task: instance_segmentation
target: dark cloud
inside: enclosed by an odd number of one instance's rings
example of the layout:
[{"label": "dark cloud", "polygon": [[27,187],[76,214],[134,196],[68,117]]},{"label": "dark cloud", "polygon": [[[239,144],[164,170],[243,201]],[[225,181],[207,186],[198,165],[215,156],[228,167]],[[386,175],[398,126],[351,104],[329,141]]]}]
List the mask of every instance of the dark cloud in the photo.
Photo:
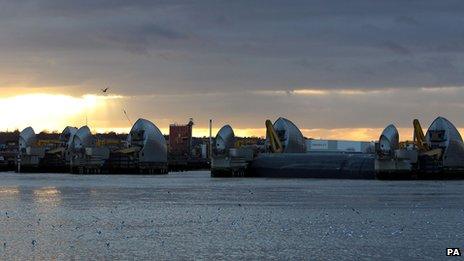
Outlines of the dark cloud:
[{"label": "dark cloud", "polygon": [[300,88],[355,89],[417,88],[424,86],[464,86],[463,40],[464,4],[460,1],[424,1],[418,2],[390,1],[285,1],[176,1],[133,1],[85,0],[81,1],[27,0],[23,1],[0,1],[0,50],[2,54],[1,68],[16,75],[18,79],[27,77],[29,86],[51,86],[78,85],[84,93],[100,84],[111,82],[120,93],[130,94],[209,92],[237,92],[249,90],[291,90]]},{"label": "dark cloud", "polygon": [[146,24],[142,25],[137,25],[123,28],[111,29],[107,28],[95,34],[97,43],[106,46],[119,48],[136,53],[140,53],[144,54],[148,53],[149,49],[156,47],[156,45],[163,46],[175,43],[180,40],[184,40],[188,39],[188,35],[182,33],[156,24]]},{"label": "dark cloud", "polygon": [[189,117],[193,117],[198,123],[198,127],[206,128],[209,117],[215,119],[215,126],[228,123],[237,128],[264,128],[264,120],[268,118],[275,119],[280,116],[284,116],[294,121],[299,127],[308,129],[323,128],[329,129],[342,128],[383,128],[391,122],[400,127],[411,128],[413,118],[421,119],[424,129],[439,115],[446,117],[458,126],[464,126],[464,121],[461,116],[464,107],[461,102],[464,97],[464,88],[431,88],[426,90],[420,89],[396,89],[366,92],[332,91],[328,93],[301,94],[296,91],[283,91],[275,93],[220,93],[181,95],[156,95],[129,99],[127,104],[131,111],[131,115],[153,115],[154,119],[163,119],[170,118],[177,122],[185,121]]},{"label": "dark cloud", "polygon": [[396,54],[401,55],[410,55],[412,52],[406,47],[402,45],[392,42],[389,41],[382,44],[386,49],[391,51]]},{"label": "dark cloud", "polygon": [[395,18],[395,21],[401,25],[419,26],[420,24],[420,22],[416,19],[413,17],[407,15],[403,15]]}]

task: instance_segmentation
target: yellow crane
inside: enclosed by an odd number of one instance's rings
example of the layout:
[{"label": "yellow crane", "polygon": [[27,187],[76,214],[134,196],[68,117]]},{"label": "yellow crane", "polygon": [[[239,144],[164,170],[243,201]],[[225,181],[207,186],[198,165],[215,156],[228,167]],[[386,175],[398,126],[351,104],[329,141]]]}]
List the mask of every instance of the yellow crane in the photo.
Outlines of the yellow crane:
[{"label": "yellow crane", "polygon": [[429,151],[430,149],[426,141],[425,136],[423,132],[423,130],[418,119],[414,119],[413,122],[414,132],[413,137],[413,141],[416,146],[422,151]]},{"label": "yellow crane", "polygon": [[414,119],[413,121],[414,131],[413,143],[414,143],[421,153],[423,155],[427,155],[432,157],[439,158],[442,156],[442,149],[439,148],[435,149],[431,149],[427,142],[426,141],[425,136],[423,132],[423,130],[418,119]]},{"label": "yellow crane", "polygon": [[276,131],[275,130],[271,121],[270,120],[266,120],[265,122],[267,135],[269,138],[270,149],[272,153],[282,153],[283,151],[283,147],[281,142]]}]

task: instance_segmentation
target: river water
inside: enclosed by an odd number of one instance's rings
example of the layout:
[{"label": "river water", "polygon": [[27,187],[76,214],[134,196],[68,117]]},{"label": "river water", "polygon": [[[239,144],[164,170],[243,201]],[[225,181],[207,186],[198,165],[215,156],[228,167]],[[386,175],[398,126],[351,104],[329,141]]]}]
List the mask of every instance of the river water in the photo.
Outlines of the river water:
[{"label": "river water", "polygon": [[0,173],[0,257],[5,260],[56,259],[149,259],[153,260],[178,259],[419,259],[444,259],[446,247],[464,247],[464,181],[397,181],[296,179],[210,178],[207,171],[195,171],[158,176],[102,175],[84,176],[65,174],[28,174]]}]

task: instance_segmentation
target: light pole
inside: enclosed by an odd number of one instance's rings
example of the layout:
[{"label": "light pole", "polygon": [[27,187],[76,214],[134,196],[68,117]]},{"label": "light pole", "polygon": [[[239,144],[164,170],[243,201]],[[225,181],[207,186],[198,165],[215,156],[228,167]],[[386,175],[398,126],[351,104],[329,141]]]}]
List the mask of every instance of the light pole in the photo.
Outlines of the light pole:
[{"label": "light pole", "polygon": [[209,158],[211,162],[212,154],[212,119],[210,119],[209,122]]}]

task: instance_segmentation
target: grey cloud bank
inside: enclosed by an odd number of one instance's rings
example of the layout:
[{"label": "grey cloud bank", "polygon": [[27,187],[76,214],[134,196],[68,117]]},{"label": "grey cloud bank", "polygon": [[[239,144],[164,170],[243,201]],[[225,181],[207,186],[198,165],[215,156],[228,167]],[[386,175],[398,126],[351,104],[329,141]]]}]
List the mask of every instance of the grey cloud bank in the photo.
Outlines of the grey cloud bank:
[{"label": "grey cloud bank", "polygon": [[[460,106],[451,95],[442,96],[438,105],[434,96],[424,92],[421,87],[459,86],[455,92],[462,96],[460,86],[464,86],[463,62],[464,40],[464,3],[459,1],[195,1],[28,1],[0,1],[0,72],[3,73],[0,88],[17,85],[68,88],[71,93],[95,92],[100,86],[111,85],[113,91],[129,96],[210,93],[221,93],[220,101],[210,95],[192,99],[192,105],[178,97],[169,104],[163,102],[163,109],[179,117],[185,111],[197,110],[199,115],[216,114],[220,117],[240,118],[254,126],[258,112],[274,115],[285,114],[317,127],[341,127],[380,126],[394,116],[404,125],[412,114],[429,115],[443,112],[457,118],[460,114]],[[336,89],[375,90],[396,89],[389,99],[379,102],[385,96],[379,95],[368,101],[364,95],[356,98],[328,95],[315,99],[298,95],[273,97],[254,95],[249,97],[248,92],[274,90],[290,91],[296,89]],[[141,99],[133,105],[135,111],[142,111]],[[464,124],[461,119],[452,119],[459,124]]]}]

